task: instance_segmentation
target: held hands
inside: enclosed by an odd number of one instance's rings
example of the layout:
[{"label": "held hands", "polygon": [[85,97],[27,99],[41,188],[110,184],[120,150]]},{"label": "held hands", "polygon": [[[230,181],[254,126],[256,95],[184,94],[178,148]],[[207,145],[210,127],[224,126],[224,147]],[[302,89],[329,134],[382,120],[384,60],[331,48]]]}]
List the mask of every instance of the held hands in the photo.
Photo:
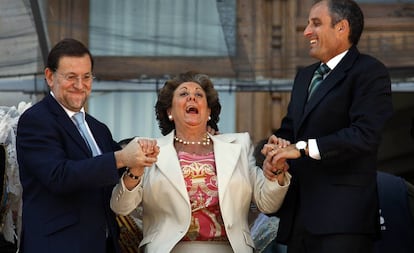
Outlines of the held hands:
[{"label": "held hands", "polygon": [[266,178],[270,180],[271,181],[278,181],[279,185],[284,185],[284,177],[285,173],[289,168],[289,166],[285,159],[281,159],[277,161],[275,162],[277,163],[272,163],[273,155],[276,151],[270,151],[266,157],[263,163],[263,172]]},{"label": "held hands", "polygon": [[152,139],[141,139],[135,138],[121,151],[125,151],[129,158],[131,162],[127,167],[126,176],[123,177],[124,184],[127,189],[131,190],[139,183],[144,172],[145,167],[149,167],[153,165],[157,161],[157,157],[160,151],[159,147],[157,145],[156,140]]},{"label": "held hands", "polygon": [[157,157],[160,151],[155,139],[140,139],[136,137],[126,145],[122,150],[115,152],[116,159],[118,168],[126,167],[133,168],[142,168],[150,166],[157,161]]},{"label": "held hands", "polygon": [[[284,148],[290,145],[290,141],[278,137],[274,135],[273,135],[269,137],[268,142],[269,143],[265,144],[263,150],[262,148],[262,152],[265,156],[267,153],[268,151],[280,148]],[[264,153],[265,151],[266,153]]]},{"label": "held hands", "polygon": [[268,143],[263,146],[262,151],[261,149],[262,154],[266,156],[265,160],[263,164],[263,170],[265,177],[272,181],[278,180],[279,184],[283,186],[284,180],[284,173],[290,168],[286,161],[288,157],[283,156],[285,155],[280,155],[284,150],[289,148],[291,146],[289,141],[282,138],[278,138],[277,136],[273,135],[269,137]]},{"label": "held hands", "polygon": [[160,151],[160,150],[155,139],[138,139],[139,146],[141,149],[141,154],[140,158],[142,159],[142,163],[141,163],[143,167],[149,167],[151,166],[157,161],[157,157]]}]

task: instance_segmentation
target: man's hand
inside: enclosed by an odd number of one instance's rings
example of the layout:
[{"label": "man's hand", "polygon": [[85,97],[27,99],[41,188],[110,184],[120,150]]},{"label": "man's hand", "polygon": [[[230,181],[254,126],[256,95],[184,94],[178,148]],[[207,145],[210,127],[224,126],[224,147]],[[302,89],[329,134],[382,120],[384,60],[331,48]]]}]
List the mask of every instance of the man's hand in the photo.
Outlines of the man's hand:
[{"label": "man's hand", "polygon": [[130,168],[142,168],[150,166],[157,161],[157,156],[159,152],[159,148],[156,144],[156,140],[152,139],[140,139],[136,137],[121,150],[115,152],[115,156],[117,164],[117,168],[129,167]]},{"label": "man's hand", "polygon": [[301,157],[300,151],[296,148],[295,144],[290,144],[284,148],[280,148],[276,149],[273,151],[273,155],[271,159],[271,164],[275,166],[279,164],[280,164],[281,161],[284,161],[288,159],[296,159],[300,157]]},{"label": "man's hand", "polygon": [[270,151],[278,149],[288,147],[286,146],[290,145],[290,141],[278,137],[274,135],[273,135],[269,137],[267,144],[264,145],[261,151],[263,155],[265,155],[266,156]]}]

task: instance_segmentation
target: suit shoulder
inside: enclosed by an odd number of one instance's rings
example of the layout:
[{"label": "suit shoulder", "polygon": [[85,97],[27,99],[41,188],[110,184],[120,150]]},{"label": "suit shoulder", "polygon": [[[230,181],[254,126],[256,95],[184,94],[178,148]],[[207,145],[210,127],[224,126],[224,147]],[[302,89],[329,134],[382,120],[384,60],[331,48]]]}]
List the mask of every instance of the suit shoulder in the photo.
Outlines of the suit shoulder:
[{"label": "suit shoulder", "polygon": [[45,115],[49,114],[49,111],[43,100],[41,100],[30,107],[21,114],[20,119],[28,117],[41,117]]},{"label": "suit shoulder", "polygon": [[374,57],[364,54],[360,54],[356,59],[347,73],[351,76],[355,75],[360,76],[364,76],[363,81],[367,78],[376,79],[373,77],[377,77],[386,78],[388,81],[389,85],[391,84],[389,71],[388,70],[386,66],[380,61]]},{"label": "suit shoulder", "polygon": [[88,113],[86,113],[87,116],[85,117],[87,117],[89,122],[91,122],[91,121],[96,124],[106,126],[103,122],[100,121],[96,118]]},{"label": "suit shoulder", "polygon": [[227,140],[231,142],[243,143],[244,142],[250,142],[250,134],[247,132],[242,132],[238,133],[227,133],[218,135],[219,138],[225,140]]},{"label": "suit shoulder", "polygon": [[378,59],[370,55],[364,54],[359,54],[358,60],[357,63],[364,66],[371,66],[380,67],[386,69],[386,67],[383,62],[382,62]]}]

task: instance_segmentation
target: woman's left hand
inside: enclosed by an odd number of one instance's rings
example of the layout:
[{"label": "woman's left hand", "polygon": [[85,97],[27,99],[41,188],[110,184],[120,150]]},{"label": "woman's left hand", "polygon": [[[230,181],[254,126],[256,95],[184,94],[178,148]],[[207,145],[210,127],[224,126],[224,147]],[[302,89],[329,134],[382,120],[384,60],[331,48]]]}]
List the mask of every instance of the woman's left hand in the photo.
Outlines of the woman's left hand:
[{"label": "woman's left hand", "polygon": [[289,166],[286,160],[287,159],[280,159],[276,161],[273,160],[273,157],[277,154],[277,150],[273,150],[268,152],[267,153],[265,160],[263,164],[263,172],[266,178],[272,181],[278,181],[279,185],[284,185],[284,179],[285,173],[289,168]]}]

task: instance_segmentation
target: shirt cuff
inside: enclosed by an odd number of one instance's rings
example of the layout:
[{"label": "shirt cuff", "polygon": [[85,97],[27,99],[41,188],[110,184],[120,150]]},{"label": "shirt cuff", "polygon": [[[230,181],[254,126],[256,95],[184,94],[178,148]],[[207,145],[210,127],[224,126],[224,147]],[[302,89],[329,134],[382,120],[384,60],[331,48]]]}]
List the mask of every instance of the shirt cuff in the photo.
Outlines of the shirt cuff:
[{"label": "shirt cuff", "polygon": [[316,139],[309,139],[308,142],[308,147],[309,157],[310,157],[317,160],[321,160],[321,158],[317,144]]},{"label": "shirt cuff", "polygon": [[124,192],[130,192],[130,193],[138,191],[141,187],[142,189],[142,175],[140,181],[133,189],[129,190],[127,188],[124,183],[124,182],[123,178],[128,176],[126,172],[124,172],[120,180],[121,181],[121,185]]}]

